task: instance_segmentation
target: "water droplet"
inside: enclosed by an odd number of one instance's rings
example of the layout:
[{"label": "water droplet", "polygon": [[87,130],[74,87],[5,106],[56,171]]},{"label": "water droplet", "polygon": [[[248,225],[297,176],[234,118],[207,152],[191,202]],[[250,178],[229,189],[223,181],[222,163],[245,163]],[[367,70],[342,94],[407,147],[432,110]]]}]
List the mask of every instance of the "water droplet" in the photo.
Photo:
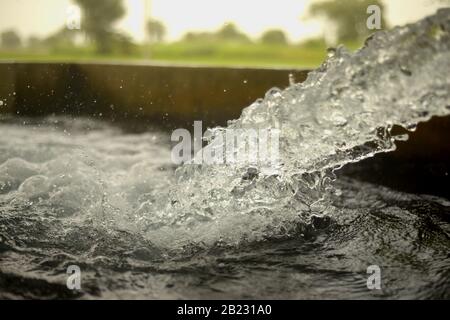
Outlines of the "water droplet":
[{"label": "water droplet", "polygon": [[336,52],[336,48],[328,48],[327,50],[327,54],[328,58],[331,58],[335,56]]},{"label": "water droplet", "polygon": [[406,125],[406,129],[409,131],[415,131],[417,128],[417,124],[413,123]]},{"label": "water droplet", "polygon": [[295,85],[295,77],[291,72],[289,75],[289,85],[291,86]]},{"label": "water droplet", "polygon": [[408,76],[411,76],[412,74],[412,73],[408,68],[404,66],[400,66],[400,71],[404,74]]},{"label": "water droplet", "polygon": [[267,98],[272,97],[277,98],[282,96],[282,91],[278,88],[273,88],[269,90],[266,94],[266,96]]}]

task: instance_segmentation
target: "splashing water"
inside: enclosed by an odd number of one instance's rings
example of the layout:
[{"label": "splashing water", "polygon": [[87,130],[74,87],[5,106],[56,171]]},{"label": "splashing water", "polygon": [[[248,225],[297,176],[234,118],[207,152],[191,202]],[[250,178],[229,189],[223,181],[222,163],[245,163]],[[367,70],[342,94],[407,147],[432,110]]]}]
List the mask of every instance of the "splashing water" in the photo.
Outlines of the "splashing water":
[{"label": "splashing water", "polygon": [[[147,180],[137,175],[138,182],[131,182],[129,173],[118,174],[103,164],[109,162],[94,155],[90,160],[74,158],[68,154],[44,165],[53,168],[49,175],[64,174],[66,168],[60,164],[72,161],[72,167],[79,168],[86,161],[94,163],[84,172],[77,172],[79,184],[75,189],[66,187],[52,195],[63,208],[64,214],[81,210],[87,219],[93,219],[108,228],[130,230],[141,233],[160,247],[181,248],[191,244],[210,246],[215,243],[237,244],[242,241],[256,241],[274,237],[288,237],[296,232],[314,216],[337,214],[336,209],[327,202],[328,195],[339,191],[332,187],[333,171],[348,163],[395,149],[395,140],[406,138],[391,136],[390,132],[394,124],[413,130],[418,122],[449,113],[450,97],[450,65],[449,10],[441,10],[434,16],[409,26],[395,28],[391,31],[377,33],[367,40],[365,47],[353,54],[342,47],[330,51],[329,57],[320,68],[310,73],[305,83],[292,84],[285,90],[271,89],[264,99],[259,100],[244,110],[240,119],[229,122],[229,128],[238,129],[276,128],[280,130],[280,150],[281,164],[275,168],[257,168],[251,179],[246,179],[248,166],[240,165],[185,165],[176,171],[177,182],[169,188],[162,188],[150,195],[145,192]],[[18,191],[30,198],[36,198],[34,187],[45,193],[41,186],[51,184],[35,165],[25,165],[22,160],[4,160],[3,171],[18,166],[17,173],[32,177],[23,182]],[[153,157],[145,152],[134,165],[141,170],[149,166],[142,156]],[[209,148],[217,144],[216,138],[223,128],[214,128]],[[132,194],[122,191],[129,188],[129,182],[136,191]],[[92,180],[84,180],[86,173]],[[111,146],[117,148],[112,141]]]},{"label": "splashing water", "polygon": [[[142,228],[149,236],[172,244],[177,241],[211,242],[222,241],[235,243],[244,239],[252,241],[274,236],[287,236],[298,231],[299,223],[308,223],[311,216],[337,213],[335,208],[329,206],[326,194],[340,192],[329,185],[333,179],[333,171],[350,162],[356,162],[380,152],[387,152],[395,149],[395,140],[404,140],[406,136],[391,136],[392,125],[399,125],[412,131],[419,122],[449,113],[450,99],[450,10],[441,10],[437,14],[414,25],[396,28],[391,31],[377,33],[367,40],[364,48],[353,54],[342,47],[330,51],[329,58],[318,70],[311,72],[305,82],[292,85],[285,90],[271,89],[264,99],[259,100],[244,110],[240,118],[229,122],[229,128],[238,129],[275,128],[281,131],[281,165],[271,170],[258,167],[259,174],[252,179],[245,179],[248,167],[242,165],[202,166],[187,165],[177,170],[178,182],[167,195],[170,204],[165,208],[158,221],[154,222],[155,211],[146,212],[149,217],[144,216]],[[212,129],[213,139],[207,148],[218,144],[213,138],[222,132],[222,128]],[[162,224],[170,230],[163,231],[158,227]],[[174,236],[172,228],[177,229]]]},{"label": "splashing water", "polygon": [[[244,110],[240,118],[229,122],[228,129],[280,129],[280,164],[274,167],[251,166],[240,164],[208,165],[184,164],[173,173],[167,144],[161,134],[147,133],[138,135],[126,134],[108,126],[86,120],[49,119],[39,124],[17,125],[14,121],[1,123],[0,150],[0,274],[7,272],[34,277],[45,275],[54,282],[54,268],[63,268],[71,259],[83,264],[85,280],[95,282],[97,271],[101,269],[115,279],[111,286],[106,279],[104,286],[120,287],[125,282],[134,290],[142,287],[142,282],[161,297],[172,296],[158,285],[170,283],[193,265],[216,276],[216,256],[206,254],[197,262],[172,262],[171,258],[191,252],[208,252],[217,248],[233,250],[239,243],[244,249],[241,253],[229,252],[223,263],[230,265],[236,259],[255,258],[245,251],[245,245],[264,245],[274,239],[290,240],[307,233],[310,225],[327,218],[346,222],[358,214],[363,224],[352,223],[351,230],[377,239],[379,225],[367,211],[374,210],[401,225],[389,241],[401,245],[416,241],[410,236],[416,231],[408,221],[413,220],[418,226],[420,219],[408,210],[401,209],[400,203],[429,202],[432,209],[448,208],[448,202],[397,194],[390,191],[335,179],[334,172],[345,165],[395,148],[395,141],[407,139],[404,135],[393,136],[391,130],[395,124],[413,131],[419,122],[450,113],[450,10],[446,9],[417,23],[373,35],[361,50],[351,53],[342,47],[329,51],[329,58],[302,83],[291,83],[286,90],[274,89]],[[313,266],[326,265],[330,258],[345,255],[350,270],[358,257],[345,249],[359,247],[376,252],[362,235],[351,239],[341,230],[322,244],[336,256],[325,255],[320,251],[313,253],[304,245],[302,255]],[[429,245],[421,256],[433,255],[445,267],[446,237],[430,231]],[[272,250],[265,258],[277,266],[290,262],[286,268],[302,268],[296,259],[298,243],[294,243],[293,256],[286,257],[282,249],[280,262]],[[207,148],[220,146],[223,128],[214,128]],[[421,246],[408,246],[404,249],[415,261],[411,266],[421,265],[423,261],[414,251]],[[440,268],[436,267],[434,274],[438,292],[446,292]],[[257,279],[259,268],[246,275],[245,267],[241,273],[264,286],[269,283]],[[299,281],[293,272],[293,278],[278,280],[286,286]],[[384,259],[390,264],[398,257],[390,253]],[[136,268],[138,280],[126,272]],[[365,269],[364,252],[361,248],[361,266]],[[278,271],[266,266],[271,271],[270,282]],[[424,273],[411,268],[418,278]],[[175,272],[173,278],[167,276],[168,269]],[[355,280],[349,275],[350,290]],[[255,296],[266,288],[255,289]],[[151,279],[141,277],[150,272]],[[421,288],[415,282],[410,288]],[[397,205],[388,205],[393,198]],[[199,282],[196,274],[191,281]]]}]

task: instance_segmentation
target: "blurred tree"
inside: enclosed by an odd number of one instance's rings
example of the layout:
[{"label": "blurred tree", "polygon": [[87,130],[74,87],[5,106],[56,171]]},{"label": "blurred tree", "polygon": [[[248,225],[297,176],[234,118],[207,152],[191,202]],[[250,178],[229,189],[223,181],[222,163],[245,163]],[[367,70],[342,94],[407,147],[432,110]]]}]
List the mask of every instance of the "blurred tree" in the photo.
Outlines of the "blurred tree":
[{"label": "blurred tree", "polygon": [[312,4],[309,9],[308,17],[324,16],[330,21],[335,24],[336,30],[336,39],[341,42],[346,41],[359,40],[374,32],[366,27],[366,22],[369,16],[367,13],[367,8],[371,5],[376,5],[380,7],[382,13],[381,16],[381,22],[382,28],[386,28],[387,24],[384,18],[384,4],[379,0],[329,0],[324,2],[317,2]]},{"label": "blurred tree", "polygon": [[183,41],[190,42],[205,42],[203,43],[212,42],[230,42],[247,43],[251,42],[250,38],[245,34],[238,30],[236,26],[232,23],[228,23],[215,32],[187,32],[183,38]]},{"label": "blurred tree", "polygon": [[302,41],[299,45],[303,47],[310,48],[321,48],[326,49],[327,45],[324,39],[320,37],[319,38],[315,38],[309,39]]},{"label": "blurred tree", "polygon": [[121,54],[130,55],[135,54],[137,51],[137,47],[130,36],[121,34],[119,33],[115,33],[112,38],[112,52]]},{"label": "blurred tree", "polygon": [[187,32],[184,36],[182,40],[188,42],[207,42],[216,41],[217,39],[216,35],[214,33],[206,32]]},{"label": "blurred tree", "polygon": [[97,47],[97,51],[100,53],[110,53],[112,50],[112,43],[114,36],[113,27],[114,23],[118,20],[126,13],[121,0],[74,0],[80,7],[83,13],[82,26],[88,37],[94,41]]},{"label": "blurred tree", "polygon": [[10,49],[16,49],[20,47],[21,45],[21,39],[17,32],[13,30],[9,30],[4,32],[0,35],[1,40],[1,44],[3,48]]},{"label": "blurred tree", "polygon": [[64,27],[63,27],[45,39],[44,41],[46,45],[52,48],[59,47],[67,47],[69,48],[74,46],[74,44],[75,38],[77,33]]},{"label": "blurred tree", "polygon": [[31,48],[33,48],[37,47],[41,45],[41,39],[34,35],[31,35],[27,40],[27,46]]},{"label": "blurred tree", "polygon": [[237,27],[232,23],[226,23],[222,28],[217,31],[216,35],[219,40],[222,40],[236,42],[250,42],[250,40],[248,36],[237,29]]},{"label": "blurred tree", "polygon": [[65,27],[63,27],[58,30],[46,38],[40,41],[38,47],[49,50],[54,53],[64,53],[73,52],[76,46],[75,44],[75,40],[78,34],[79,34],[77,30],[70,30]]},{"label": "blurred tree", "polygon": [[162,42],[164,39],[166,33],[166,29],[163,23],[157,20],[152,20],[147,21],[147,33],[149,37],[150,42],[153,43]]},{"label": "blurred tree", "polygon": [[267,44],[273,44],[286,45],[287,43],[287,39],[285,34],[282,30],[275,29],[271,30],[265,31],[261,38],[261,42]]}]

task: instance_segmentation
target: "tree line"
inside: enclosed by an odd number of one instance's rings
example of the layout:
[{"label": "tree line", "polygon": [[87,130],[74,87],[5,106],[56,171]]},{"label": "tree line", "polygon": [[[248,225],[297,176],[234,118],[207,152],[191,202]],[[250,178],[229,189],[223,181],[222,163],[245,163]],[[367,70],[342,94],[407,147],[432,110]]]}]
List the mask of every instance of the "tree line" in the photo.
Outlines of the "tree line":
[{"label": "tree line", "polygon": [[[122,0],[95,1],[89,0],[73,0],[75,4],[79,6],[82,11],[82,30],[70,30],[65,27],[45,39],[39,39],[35,37],[30,37],[27,42],[28,47],[43,46],[54,48],[73,46],[76,37],[83,33],[86,40],[94,45],[97,52],[103,54],[119,51],[123,53],[131,53],[135,45],[131,37],[117,31],[114,26],[126,13]],[[334,33],[337,41],[341,42],[364,39],[371,31],[364,27],[367,17],[366,10],[369,5],[379,5],[383,10],[383,4],[378,0],[329,0],[325,1],[312,3],[303,19],[322,18],[330,22],[332,26],[327,32]],[[228,23],[215,32],[187,32],[181,41],[188,42],[226,42],[249,43],[253,42],[250,37],[238,29],[234,23]],[[152,44],[164,42],[166,34],[166,28],[161,21],[152,19],[147,22],[146,29],[148,42]],[[288,39],[284,31],[280,29],[273,29],[265,31],[258,40],[259,43],[274,45],[288,45]],[[0,34],[1,47],[8,49],[17,49],[25,44],[15,30],[7,30]],[[382,15],[382,25],[386,28],[386,22]],[[320,41],[316,39],[311,42]]]}]

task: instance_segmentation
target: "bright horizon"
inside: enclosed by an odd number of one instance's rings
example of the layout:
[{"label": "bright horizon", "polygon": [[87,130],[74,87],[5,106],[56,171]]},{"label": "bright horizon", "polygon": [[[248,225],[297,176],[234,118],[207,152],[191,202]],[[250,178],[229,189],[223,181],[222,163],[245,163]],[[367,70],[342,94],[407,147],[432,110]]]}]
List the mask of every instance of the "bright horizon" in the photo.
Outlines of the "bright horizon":
[{"label": "bright horizon", "polygon": [[[320,0],[223,0],[219,1],[203,0],[124,0],[127,12],[126,16],[117,24],[117,28],[133,37],[138,42],[145,41],[145,23],[147,16],[159,20],[165,24],[167,31],[167,41],[179,40],[187,31],[215,31],[227,22],[234,22],[238,28],[253,38],[257,38],[266,30],[276,28],[284,30],[291,41],[296,42],[309,38],[324,35],[324,30],[320,20],[313,20],[305,21],[301,19],[311,2]],[[41,37],[47,36],[65,25],[67,13],[67,8],[73,4],[71,0],[1,0],[0,9],[0,30],[16,29],[24,39],[34,35]],[[433,13],[440,7],[448,6],[449,2],[434,0],[384,0],[386,7],[386,20],[392,25],[400,25],[413,22]]]}]

